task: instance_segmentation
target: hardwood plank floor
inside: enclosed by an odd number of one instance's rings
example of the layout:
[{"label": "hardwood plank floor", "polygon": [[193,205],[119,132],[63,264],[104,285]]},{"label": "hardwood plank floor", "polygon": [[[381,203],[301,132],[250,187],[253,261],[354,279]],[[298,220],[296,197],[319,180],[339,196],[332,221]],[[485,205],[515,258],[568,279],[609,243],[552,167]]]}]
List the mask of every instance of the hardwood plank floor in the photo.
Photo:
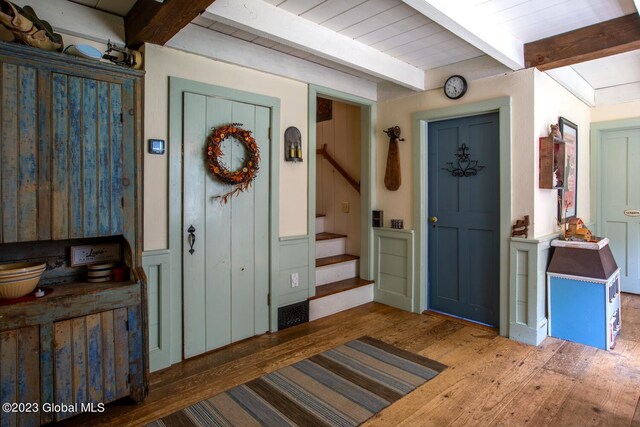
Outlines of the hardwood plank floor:
[{"label": "hardwood plank floor", "polygon": [[64,426],[139,426],[237,385],[364,335],[368,335],[447,364],[449,368],[434,379],[398,401],[367,421],[366,426],[441,426],[445,425],[484,426],[591,426],[640,426],[640,296],[624,294],[622,301],[623,327],[614,350],[606,351],[549,337],[538,347],[524,345],[499,336],[493,329],[430,313],[419,315],[372,303],[276,333],[255,337],[174,366],[151,376],[149,397],[141,404],[131,405],[120,402],[110,405],[105,413],[80,415],[60,424]]}]

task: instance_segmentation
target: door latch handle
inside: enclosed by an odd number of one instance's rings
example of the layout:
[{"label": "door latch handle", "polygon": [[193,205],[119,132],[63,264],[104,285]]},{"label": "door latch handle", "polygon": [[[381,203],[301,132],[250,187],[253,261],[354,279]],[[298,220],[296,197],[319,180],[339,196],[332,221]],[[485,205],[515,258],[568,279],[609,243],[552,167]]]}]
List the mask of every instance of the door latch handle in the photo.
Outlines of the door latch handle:
[{"label": "door latch handle", "polygon": [[196,229],[195,229],[192,224],[187,230],[189,234],[188,238],[188,242],[190,246],[190,248],[189,253],[192,254],[196,251],[193,248],[196,239],[195,234]]},{"label": "door latch handle", "polygon": [[430,222],[432,223],[436,223],[438,220],[439,219],[435,216],[431,216],[433,217],[430,217]]}]

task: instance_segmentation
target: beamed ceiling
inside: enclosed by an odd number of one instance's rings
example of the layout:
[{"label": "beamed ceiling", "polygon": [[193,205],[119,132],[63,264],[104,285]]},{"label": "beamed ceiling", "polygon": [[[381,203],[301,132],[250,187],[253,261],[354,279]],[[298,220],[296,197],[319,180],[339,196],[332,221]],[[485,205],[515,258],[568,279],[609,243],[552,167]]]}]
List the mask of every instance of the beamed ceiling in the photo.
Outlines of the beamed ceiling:
[{"label": "beamed ceiling", "polygon": [[[136,47],[145,42],[164,44],[225,60],[223,44],[252,55],[265,54],[265,58],[280,58],[282,63],[267,65],[265,71],[286,74],[285,65],[299,65],[306,70],[330,70],[338,75],[369,82],[374,85],[385,82],[412,90],[423,90],[441,86],[445,71],[466,73],[472,78],[535,66],[545,71],[589,105],[626,102],[640,99],[640,17],[633,0],[288,0],[195,0],[187,2],[183,0],[74,0],[73,7],[91,8],[98,16],[115,15],[123,21],[128,46]],[[37,0],[29,3],[65,4],[68,0]],[[258,67],[247,57],[241,65]]]}]

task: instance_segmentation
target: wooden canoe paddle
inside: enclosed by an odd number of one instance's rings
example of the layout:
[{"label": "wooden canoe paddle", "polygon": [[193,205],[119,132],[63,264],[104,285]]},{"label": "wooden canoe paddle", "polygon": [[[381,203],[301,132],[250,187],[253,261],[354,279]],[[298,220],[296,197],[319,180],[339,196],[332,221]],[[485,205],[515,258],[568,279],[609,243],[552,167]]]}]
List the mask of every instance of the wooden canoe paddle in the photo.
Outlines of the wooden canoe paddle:
[{"label": "wooden canoe paddle", "polygon": [[385,187],[392,191],[398,190],[401,184],[401,171],[398,141],[404,141],[404,139],[400,139],[401,130],[399,126],[395,126],[383,131],[385,133],[390,137],[385,176],[384,179]]}]

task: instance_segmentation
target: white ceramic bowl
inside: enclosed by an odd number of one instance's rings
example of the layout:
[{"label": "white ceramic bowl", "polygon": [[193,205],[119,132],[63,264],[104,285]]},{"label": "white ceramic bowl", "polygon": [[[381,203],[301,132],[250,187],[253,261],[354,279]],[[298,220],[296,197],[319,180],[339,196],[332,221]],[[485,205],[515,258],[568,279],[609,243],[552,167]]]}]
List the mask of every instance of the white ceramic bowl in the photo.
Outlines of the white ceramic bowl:
[{"label": "white ceramic bowl", "polygon": [[6,299],[17,298],[24,296],[32,292],[37,285],[43,272],[45,271],[46,263],[31,263],[21,262],[23,263],[0,264],[0,298]]}]

